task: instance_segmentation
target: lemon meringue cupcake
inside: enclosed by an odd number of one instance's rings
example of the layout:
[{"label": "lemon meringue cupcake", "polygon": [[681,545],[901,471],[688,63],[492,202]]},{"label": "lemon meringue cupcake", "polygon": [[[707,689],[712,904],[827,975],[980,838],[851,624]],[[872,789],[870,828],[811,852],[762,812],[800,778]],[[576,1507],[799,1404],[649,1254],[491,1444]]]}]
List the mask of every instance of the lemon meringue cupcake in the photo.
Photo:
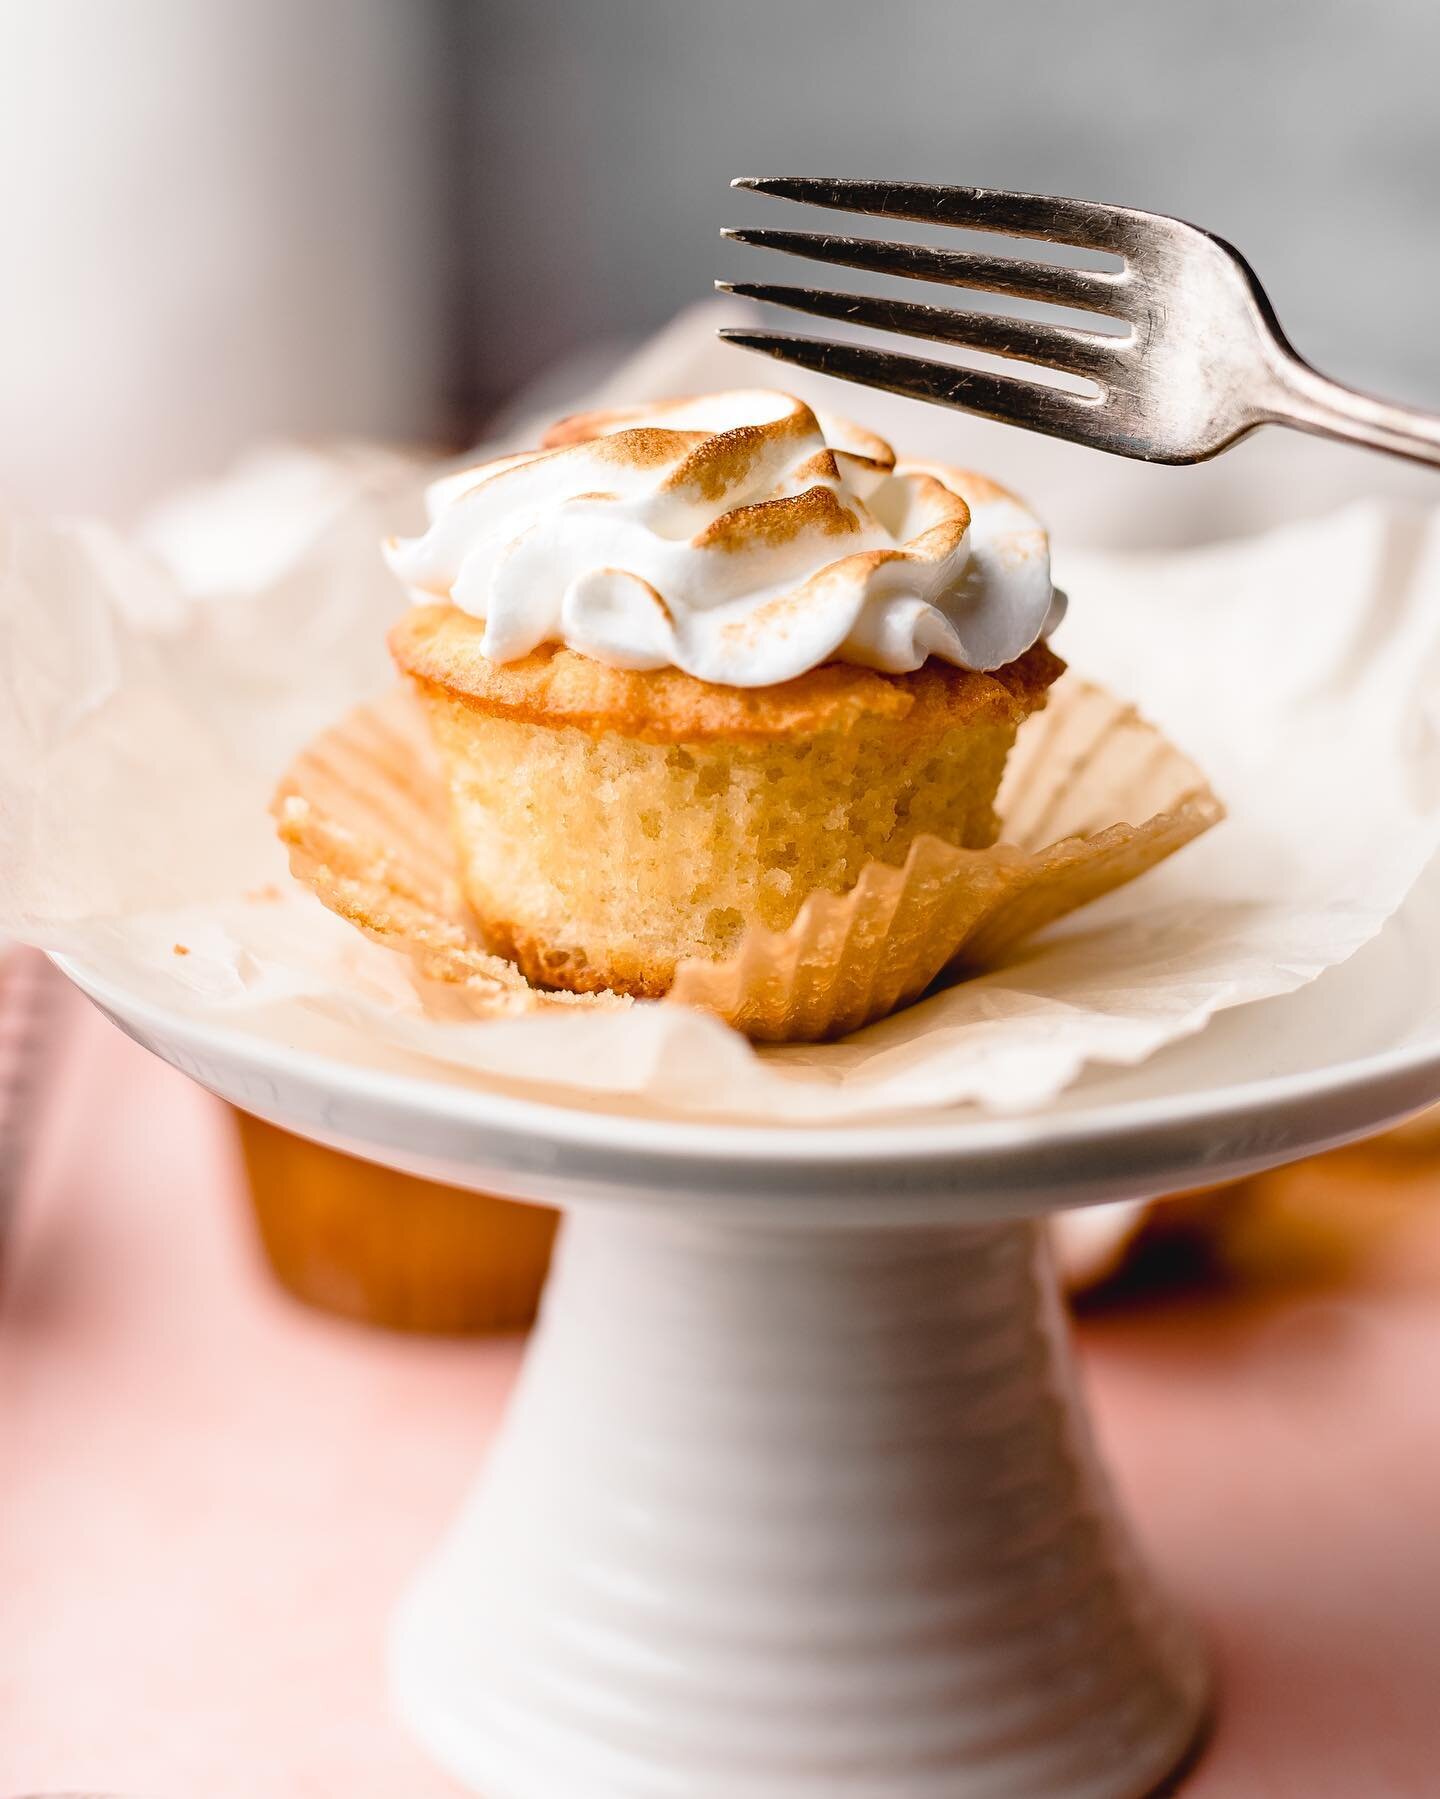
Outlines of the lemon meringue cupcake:
[{"label": "lemon meringue cupcake", "polygon": [[1063,667],[1043,641],[1059,617],[1044,531],[1019,502],[983,477],[935,464],[899,463],[882,439],[782,394],[756,390],[571,418],[550,431],[542,448],[448,476],[430,490],[428,532],[388,547],[391,563],[418,603],[391,634],[391,651],[422,697],[446,768],[465,893],[489,944],[539,985],[661,996],[684,958],[723,959],[752,924],[783,930],[812,891],[847,892],[870,860],[902,864],[913,839],[928,832],[961,847],[986,848],[998,835],[994,799],[1016,730]]}]

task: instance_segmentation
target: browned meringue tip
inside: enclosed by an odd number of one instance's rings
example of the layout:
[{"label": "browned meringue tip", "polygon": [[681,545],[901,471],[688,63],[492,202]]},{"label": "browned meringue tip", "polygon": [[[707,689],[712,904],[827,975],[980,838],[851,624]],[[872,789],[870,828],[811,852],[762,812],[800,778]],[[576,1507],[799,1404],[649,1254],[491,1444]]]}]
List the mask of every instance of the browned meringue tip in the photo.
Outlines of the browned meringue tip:
[{"label": "browned meringue tip", "polygon": [[[850,1033],[915,1000],[943,974],[991,962],[1028,935],[1149,869],[1223,818],[1223,809],[1198,769],[1129,706],[1071,676],[1056,685],[1047,708],[1022,727],[999,800],[1006,840],[986,850],[961,850],[930,836],[916,840],[902,868],[871,862],[847,894],[813,893],[787,931],[751,929],[725,962],[682,961],[666,1001],[704,1009],[759,1042],[823,1041]],[[420,708],[408,689],[350,713],[303,749],[280,784],[272,807],[296,878],[368,936],[410,958],[421,1002],[433,1016],[498,1018],[558,1007],[616,1007],[632,1003],[616,995],[555,993],[531,988],[513,963],[487,952],[460,893],[443,780]]]}]

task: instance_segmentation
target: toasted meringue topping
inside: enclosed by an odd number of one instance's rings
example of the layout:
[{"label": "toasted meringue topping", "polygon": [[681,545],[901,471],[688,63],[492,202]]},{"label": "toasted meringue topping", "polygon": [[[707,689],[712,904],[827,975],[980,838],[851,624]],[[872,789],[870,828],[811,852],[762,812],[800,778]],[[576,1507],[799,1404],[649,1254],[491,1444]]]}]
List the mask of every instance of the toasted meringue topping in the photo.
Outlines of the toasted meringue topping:
[{"label": "toasted meringue topping", "polygon": [[551,641],[612,666],[633,669],[679,668],[704,681],[742,687],[771,685],[833,660],[896,672],[913,670],[931,655],[979,671],[1009,664],[1060,621],[1064,599],[1051,588],[1047,534],[1018,500],[985,478],[936,464],[897,463],[888,443],[845,420],[818,414],[791,396],[756,389],[562,419],[538,450],[502,458],[438,480],[427,492],[428,531],[386,547],[391,565],[420,603],[447,600],[486,622],[482,648],[495,661],[510,662]]}]

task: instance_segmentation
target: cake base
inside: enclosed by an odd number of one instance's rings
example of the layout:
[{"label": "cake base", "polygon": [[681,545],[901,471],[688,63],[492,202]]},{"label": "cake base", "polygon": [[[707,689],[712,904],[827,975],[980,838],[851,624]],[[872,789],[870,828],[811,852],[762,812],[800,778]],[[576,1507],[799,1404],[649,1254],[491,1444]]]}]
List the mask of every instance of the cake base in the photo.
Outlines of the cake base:
[{"label": "cake base", "polygon": [[566,1225],[542,1320],[500,1440],[469,1508],[404,1605],[392,1643],[393,1690],[405,1720],[446,1769],[489,1799],[844,1799],[1141,1799],[1187,1758],[1203,1729],[1209,1694],[1203,1654],[1142,1567],[1093,1453],[1044,1236],[1032,1223],[955,1228],[802,1230],[583,1212]]}]

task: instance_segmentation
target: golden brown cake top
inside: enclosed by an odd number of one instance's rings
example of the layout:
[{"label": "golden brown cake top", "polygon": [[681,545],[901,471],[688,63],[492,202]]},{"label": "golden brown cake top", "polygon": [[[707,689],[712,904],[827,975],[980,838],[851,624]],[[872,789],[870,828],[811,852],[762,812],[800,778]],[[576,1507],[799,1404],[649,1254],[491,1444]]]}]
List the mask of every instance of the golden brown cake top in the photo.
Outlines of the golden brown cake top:
[{"label": "golden brown cake top", "polygon": [[984,674],[932,661],[913,671],[896,674],[831,662],[779,684],[746,689],[705,682],[676,669],[639,671],[613,668],[563,647],[547,644],[512,662],[495,662],[483,651],[484,623],[452,606],[437,604],[412,609],[390,632],[390,649],[401,669],[425,687],[441,690],[484,712],[521,721],[619,734],[657,743],[811,734],[844,729],[864,716],[885,716],[926,729],[945,724],[1017,722],[1036,708],[1065,665],[1041,642],[1004,668]]}]

